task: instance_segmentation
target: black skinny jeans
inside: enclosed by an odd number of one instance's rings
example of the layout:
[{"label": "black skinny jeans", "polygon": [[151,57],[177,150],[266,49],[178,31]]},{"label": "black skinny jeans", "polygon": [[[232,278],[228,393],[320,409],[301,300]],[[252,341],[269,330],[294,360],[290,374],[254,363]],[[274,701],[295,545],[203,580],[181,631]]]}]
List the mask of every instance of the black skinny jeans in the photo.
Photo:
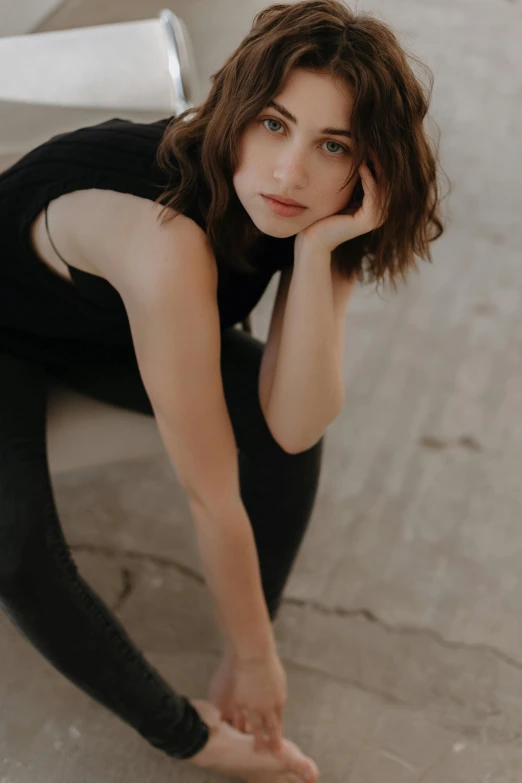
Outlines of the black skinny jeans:
[{"label": "black skinny jeans", "polygon": [[[186,697],[176,694],[133,643],[118,620],[77,571],[57,515],[48,465],[46,446],[46,402],[49,376],[96,399],[154,416],[136,361],[96,365],[87,362],[40,364],[0,351],[0,603],[21,633],[62,674],[140,733],[150,744],[178,759],[191,758],[208,742],[208,729]],[[254,532],[262,576],[263,591],[271,619],[275,619],[288,578],[310,518],[319,481],[323,439],[307,451],[294,455],[287,454],[271,436],[258,402],[257,383],[263,344],[252,336],[236,329],[222,331],[222,374],[226,399],[238,449],[241,495]]]}]

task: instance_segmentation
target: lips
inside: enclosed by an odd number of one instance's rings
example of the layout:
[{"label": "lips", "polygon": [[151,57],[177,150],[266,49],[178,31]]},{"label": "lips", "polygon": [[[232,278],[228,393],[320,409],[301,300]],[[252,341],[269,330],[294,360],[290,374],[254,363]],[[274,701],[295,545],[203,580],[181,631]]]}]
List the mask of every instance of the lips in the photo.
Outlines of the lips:
[{"label": "lips", "polygon": [[303,208],[306,206],[292,199],[283,197],[276,194],[272,194],[262,194],[267,197],[284,204]]},{"label": "lips", "polygon": [[270,197],[262,195],[262,197],[268,208],[277,215],[288,218],[295,217],[303,213],[306,209],[306,207],[301,207],[293,205],[285,204]]}]

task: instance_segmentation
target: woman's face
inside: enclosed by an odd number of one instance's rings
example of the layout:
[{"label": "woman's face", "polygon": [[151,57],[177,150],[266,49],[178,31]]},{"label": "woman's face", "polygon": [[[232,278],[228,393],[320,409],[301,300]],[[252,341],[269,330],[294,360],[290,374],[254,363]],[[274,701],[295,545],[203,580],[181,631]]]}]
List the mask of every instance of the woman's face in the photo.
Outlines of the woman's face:
[{"label": "woman's face", "polygon": [[[239,164],[232,179],[238,198],[258,229],[268,235],[283,238],[296,234],[321,218],[337,213],[347,206],[357,182],[357,177],[342,191],[342,185],[351,172],[353,156],[353,143],[350,136],[323,131],[327,128],[349,131],[353,99],[348,88],[328,75],[296,68],[290,75],[283,90],[273,99],[294,116],[296,123],[272,106],[267,106],[246,129],[240,141]],[[273,194],[293,199],[307,207],[299,214],[289,217],[279,215],[272,210],[262,194]]]}]

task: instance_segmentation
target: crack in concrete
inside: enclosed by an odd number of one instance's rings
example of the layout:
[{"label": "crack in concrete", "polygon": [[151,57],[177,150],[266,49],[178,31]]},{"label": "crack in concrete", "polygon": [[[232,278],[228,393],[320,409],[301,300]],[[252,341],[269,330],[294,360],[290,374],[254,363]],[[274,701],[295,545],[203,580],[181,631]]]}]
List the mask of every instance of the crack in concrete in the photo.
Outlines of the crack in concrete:
[{"label": "crack in concrete", "polygon": [[199,584],[205,585],[206,581],[198,572],[184,564],[175,561],[170,558],[163,557],[158,555],[138,552],[131,550],[117,550],[110,547],[104,547],[99,545],[85,544],[74,544],[70,546],[71,551],[78,552],[86,552],[90,554],[100,555],[110,559],[125,558],[145,562],[150,562],[160,567],[171,568],[188,577]]},{"label": "crack in concrete", "polygon": [[302,599],[286,598],[284,603],[303,608],[311,608],[325,615],[331,615],[346,618],[361,616],[369,622],[376,624],[391,635],[423,636],[431,639],[440,646],[452,650],[466,650],[472,652],[485,652],[522,672],[522,663],[497,648],[481,643],[468,643],[461,641],[452,641],[445,638],[439,632],[429,628],[404,625],[393,625],[380,618],[369,609],[348,609],[341,607],[331,607],[325,606],[315,601]]},{"label": "crack in concrete", "polygon": [[429,435],[424,435],[419,440],[420,445],[425,449],[434,451],[438,451],[459,446],[470,450],[479,452],[483,450],[483,447],[477,439],[470,435],[463,435],[456,441],[445,440]]},{"label": "crack in concrete", "polygon": [[[349,618],[362,617],[366,622],[375,624],[391,635],[405,634],[433,640],[434,644],[456,651],[485,652],[494,658],[502,660],[509,666],[517,670],[522,670],[522,664],[498,650],[487,645],[448,641],[437,632],[431,629],[405,626],[394,626],[381,619],[368,609],[349,609],[325,606],[316,601],[293,598],[284,598],[283,604],[312,610],[326,616]],[[309,675],[316,676],[344,687],[350,687],[379,699],[383,703],[394,707],[417,710],[420,706],[413,704],[410,700],[360,681],[345,674],[336,674],[306,661],[300,661],[294,656],[282,659],[286,665]],[[167,569],[172,569],[190,578],[199,585],[206,584],[205,579],[193,569],[162,556],[129,550],[118,550],[113,548],[87,544],[77,544],[70,547],[75,552],[83,551],[115,560],[126,558],[139,562],[150,562]],[[440,726],[452,734],[456,733],[471,740],[478,740],[477,720],[471,723],[465,721],[456,726],[454,721],[445,721],[439,713],[434,721],[435,725]],[[135,573],[125,566],[121,566],[122,588],[116,603],[115,611],[119,611],[135,590],[137,582]],[[497,748],[510,747],[520,741],[521,733],[517,732],[506,736],[505,730],[502,737],[497,737],[489,743]],[[463,706],[454,694],[447,694],[448,699]],[[487,718],[500,714],[498,710],[488,712]],[[221,650],[212,652],[221,656]],[[424,719],[431,720],[426,714]]]},{"label": "crack in concrete", "polygon": [[[452,650],[487,653],[496,659],[517,670],[522,672],[522,663],[499,649],[483,643],[469,643],[461,641],[452,641],[445,638],[436,630],[423,627],[403,625],[393,625],[380,618],[369,609],[347,609],[343,607],[330,607],[313,600],[285,597],[281,603],[300,608],[309,608],[323,615],[345,618],[352,618],[361,617],[369,622],[377,625],[391,635],[403,635],[429,638],[436,644],[446,649]],[[195,570],[185,565],[166,557],[129,550],[116,550],[110,547],[88,544],[69,545],[72,552],[85,552],[110,558],[110,559],[127,558],[140,562],[150,562],[160,567],[173,569],[191,579],[199,585],[206,585],[206,580]],[[119,608],[130,593],[120,596]]]},{"label": "crack in concrete", "polygon": [[[335,674],[318,666],[300,661],[293,657],[289,659],[282,659],[285,664],[312,676],[318,676],[343,687],[349,686],[360,692],[376,697],[383,703],[390,706],[413,710],[419,713],[420,707],[407,700],[391,694],[390,693],[348,676]],[[456,734],[471,740],[476,740],[480,735],[483,727],[477,728],[477,723],[459,723],[458,727],[454,722],[447,722],[439,715],[434,719],[431,715],[423,714],[423,720],[430,722],[441,727],[452,734]],[[517,731],[505,739],[497,739],[487,744],[496,748],[511,747],[520,742],[521,733]]]}]

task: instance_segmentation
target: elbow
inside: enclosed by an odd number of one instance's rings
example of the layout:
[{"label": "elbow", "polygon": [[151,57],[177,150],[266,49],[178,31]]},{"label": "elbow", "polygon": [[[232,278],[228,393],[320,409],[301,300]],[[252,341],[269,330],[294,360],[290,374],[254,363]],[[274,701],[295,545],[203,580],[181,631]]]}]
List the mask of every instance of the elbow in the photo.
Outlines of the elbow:
[{"label": "elbow", "polygon": [[268,412],[268,402],[266,397],[260,395],[260,405],[265,423],[273,441],[285,452],[289,454],[295,454],[299,453],[300,449],[295,450],[294,444],[287,443],[285,438],[282,438],[274,427]]},{"label": "elbow", "polygon": [[278,442],[281,448],[287,453],[291,455],[296,455],[308,451],[318,445],[318,444],[324,436],[327,427],[323,427],[320,433],[313,436],[308,435],[308,438],[304,437],[302,432],[300,437],[296,439],[282,441],[281,438]]},{"label": "elbow", "polygon": [[296,455],[307,451],[316,446],[324,436],[327,428],[339,415],[344,405],[344,392],[339,398],[338,403],[326,419],[322,424],[319,431],[313,432],[300,431],[294,438],[287,436],[283,437],[280,432],[276,437],[272,429],[271,431],[273,436],[277,441],[282,450],[291,455]]},{"label": "elbow", "polygon": [[315,432],[306,431],[306,428],[299,428],[299,431],[294,435],[280,431],[280,428],[275,427],[270,415],[269,402],[265,397],[260,397],[260,403],[264,418],[269,431],[272,437],[277,443],[282,450],[291,455],[295,455],[309,450],[318,444],[324,435],[326,429],[337,417],[343,408],[345,396],[344,386],[340,385],[334,401],[331,401],[330,411],[319,425],[319,430],[316,425]]},{"label": "elbow", "polygon": [[323,436],[324,432],[319,439],[312,443],[292,443],[283,445],[280,441],[279,444],[283,450],[287,453],[291,455],[296,455],[307,451],[316,445]]}]

